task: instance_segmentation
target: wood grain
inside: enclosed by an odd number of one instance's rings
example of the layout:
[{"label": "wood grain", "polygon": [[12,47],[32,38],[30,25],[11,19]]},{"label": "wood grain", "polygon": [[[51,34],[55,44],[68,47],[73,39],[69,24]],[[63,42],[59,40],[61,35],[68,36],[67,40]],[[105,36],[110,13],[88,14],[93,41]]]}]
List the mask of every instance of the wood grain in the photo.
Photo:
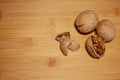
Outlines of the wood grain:
[{"label": "wood grain", "polygon": [[[120,80],[120,24],[120,0],[0,0],[0,80]],[[84,44],[87,38],[92,34],[94,34],[94,32],[88,35],[83,35],[78,33],[75,28],[74,26],[74,22],[77,15],[81,12],[89,9],[94,10],[99,16],[99,20],[105,19],[109,19],[115,24],[116,28],[116,35],[114,39],[114,40],[109,43],[106,43],[106,49],[105,54],[101,59],[97,60],[90,57],[86,51],[85,48]],[[80,50],[73,52],[69,51],[69,56],[63,56],[59,49],[59,44],[55,39],[56,35],[63,32],[67,32],[65,31],[69,31],[71,34],[72,39],[76,40],[81,46]]]}]

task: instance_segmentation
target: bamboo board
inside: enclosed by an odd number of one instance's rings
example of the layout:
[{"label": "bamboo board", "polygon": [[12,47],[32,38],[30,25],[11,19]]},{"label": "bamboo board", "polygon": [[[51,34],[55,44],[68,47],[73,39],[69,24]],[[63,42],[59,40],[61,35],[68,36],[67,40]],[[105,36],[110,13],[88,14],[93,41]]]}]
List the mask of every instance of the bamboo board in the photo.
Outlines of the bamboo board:
[{"label": "bamboo board", "polygon": [[[120,0],[0,0],[0,80],[120,80]],[[93,34],[94,34],[94,32],[90,34],[86,35],[79,34],[76,30],[74,26],[74,22],[77,15],[84,10],[93,10],[98,14],[99,18],[99,20],[105,19],[109,19],[110,20],[115,24],[116,28],[116,35],[114,39],[114,40],[109,43],[106,43],[106,48],[105,55],[100,59],[99,60],[91,58],[88,54],[85,49],[85,42],[88,37]],[[59,42],[55,41],[55,38],[57,34],[67,31],[70,32],[72,39],[76,40],[81,46],[79,50],[75,52],[73,52],[69,51],[69,53],[67,57],[62,54],[59,49]]]}]

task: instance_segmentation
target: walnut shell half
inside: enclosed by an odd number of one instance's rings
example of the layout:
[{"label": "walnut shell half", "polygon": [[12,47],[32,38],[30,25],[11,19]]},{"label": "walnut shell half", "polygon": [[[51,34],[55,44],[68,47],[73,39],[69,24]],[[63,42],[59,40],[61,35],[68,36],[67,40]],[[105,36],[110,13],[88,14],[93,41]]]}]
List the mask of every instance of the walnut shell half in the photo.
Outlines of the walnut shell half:
[{"label": "walnut shell half", "polygon": [[80,47],[80,45],[76,42],[72,40],[71,41],[70,34],[69,32],[64,32],[62,33],[57,35],[55,39],[56,40],[60,42],[60,49],[63,54],[63,55],[67,56],[68,54],[68,49],[72,51],[77,51]]},{"label": "walnut shell half", "polygon": [[96,35],[93,36],[93,35],[89,37],[86,42],[86,48],[91,57],[96,58],[98,59],[104,55],[105,49],[105,45],[102,38]]}]

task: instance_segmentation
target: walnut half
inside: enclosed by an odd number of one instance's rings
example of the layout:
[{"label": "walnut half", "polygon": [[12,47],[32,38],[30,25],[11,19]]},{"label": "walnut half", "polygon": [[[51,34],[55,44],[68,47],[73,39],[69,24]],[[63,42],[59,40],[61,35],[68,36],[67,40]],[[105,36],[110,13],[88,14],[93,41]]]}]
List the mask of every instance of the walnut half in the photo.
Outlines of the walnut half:
[{"label": "walnut half", "polygon": [[105,45],[103,40],[100,36],[94,35],[93,37],[93,35],[89,37],[86,42],[86,48],[91,57],[96,58],[98,59],[104,55],[105,49]]}]

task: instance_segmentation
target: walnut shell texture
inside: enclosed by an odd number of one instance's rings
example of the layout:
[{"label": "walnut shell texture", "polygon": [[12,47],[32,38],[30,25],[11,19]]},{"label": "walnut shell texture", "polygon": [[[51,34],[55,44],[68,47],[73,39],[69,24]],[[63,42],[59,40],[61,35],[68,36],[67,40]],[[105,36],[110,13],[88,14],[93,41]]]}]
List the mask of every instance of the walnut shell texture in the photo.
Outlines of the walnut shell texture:
[{"label": "walnut shell texture", "polygon": [[112,40],[113,40],[113,39],[115,35],[116,30],[112,22],[106,19],[105,19],[101,21],[100,21],[96,28],[96,33],[104,39],[104,42],[108,42]]},{"label": "walnut shell texture", "polygon": [[94,35],[93,37],[93,35],[89,37],[86,42],[86,48],[91,57],[96,58],[98,59],[104,55],[105,49],[105,45],[102,39],[101,38],[101,37]]},{"label": "walnut shell texture", "polygon": [[69,49],[72,51],[77,51],[80,47],[80,46],[77,42],[73,41],[72,40],[68,46],[68,50]]},{"label": "walnut shell texture", "polygon": [[63,55],[67,56],[68,54],[68,49],[72,51],[75,51],[79,49],[80,47],[80,45],[76,42],[72,40],[71,41],[70,34],[69,32],[64,32],[62,33],[57,35],[55,39],[56,40],[60,42],[60,49],[63,54]]},{"label": "walnut shell texture", "polygon": [[96,27],[98,23],[98,17],[96,13],[94,11],[90,10],[85,10],[87,11],[84,11],[77,16],[75,23],[75,25],[77,29],[80,33],[86,33],[84,34],[92,32]]}]

